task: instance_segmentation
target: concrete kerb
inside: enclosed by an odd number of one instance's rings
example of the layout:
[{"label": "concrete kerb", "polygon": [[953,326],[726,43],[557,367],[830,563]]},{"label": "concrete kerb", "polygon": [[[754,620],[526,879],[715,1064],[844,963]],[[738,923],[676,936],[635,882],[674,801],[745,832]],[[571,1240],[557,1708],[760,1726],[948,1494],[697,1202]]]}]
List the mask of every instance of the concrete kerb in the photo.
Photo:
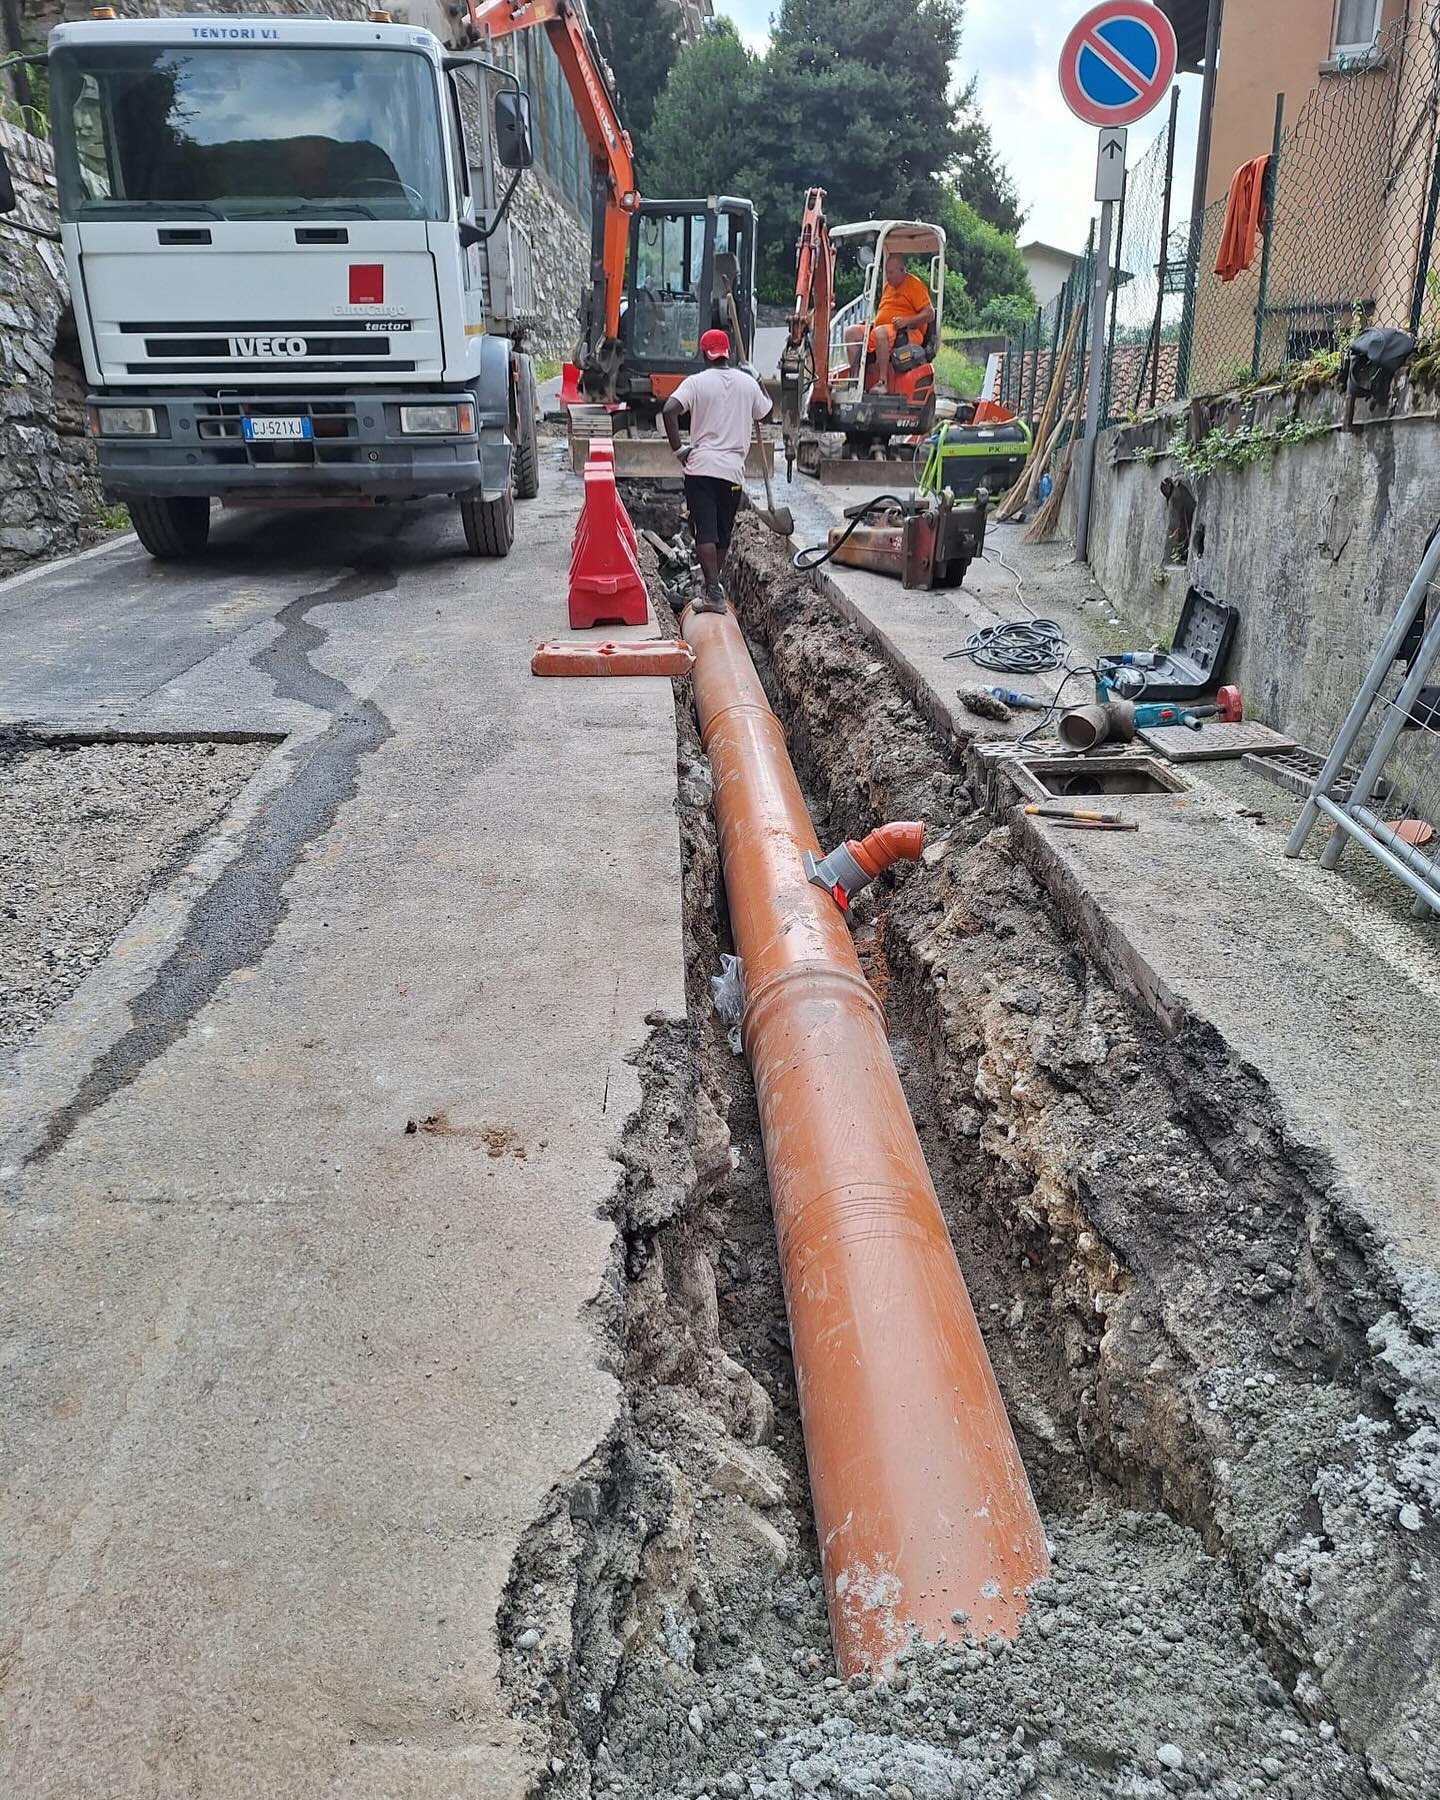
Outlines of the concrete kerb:
[{"label": "concrete kerb", "polygon": [[0,581],[0,599],[11,592],[37,581],[48,578],[69,567],[105,556],[119,549],[133,545],[139,541],[134,533],[126,532],[84,550],[41,561]]}]

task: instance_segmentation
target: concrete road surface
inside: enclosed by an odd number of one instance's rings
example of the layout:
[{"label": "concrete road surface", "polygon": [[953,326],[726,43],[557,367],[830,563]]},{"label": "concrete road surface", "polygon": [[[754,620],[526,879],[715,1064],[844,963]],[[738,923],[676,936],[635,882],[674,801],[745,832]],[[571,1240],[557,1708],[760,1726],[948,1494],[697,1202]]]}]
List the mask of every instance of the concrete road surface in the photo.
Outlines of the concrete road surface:
[{"label": "concrete road surface", "polygon": [[542,1750],[509,1718],[497,1685],[496,1611],[518,1542],[548,1494],[604,1437],[618,1404],[587,1311],[607,1280],[617,1137],[641,1098],[633,1057],[656,1015],[682,1012],[672,694],[669,683],[534,681],[529,648],[564,627],[564,578],[576,489],[551,466],[508,562],[471,561],[449,508],[406,521],[340,513],[226,520],[204,565],[159,567],[131,542],[0,588],[0,725],[22,719],[126,731],[266,731],[276,746],[219,826],[123,931],[113,950],[5,1073],[0,1156],[4,1214],[0,1670],[0,1793],[22,1800],[150,1800],[156,1796],[457,1800],[522,1795]]}]

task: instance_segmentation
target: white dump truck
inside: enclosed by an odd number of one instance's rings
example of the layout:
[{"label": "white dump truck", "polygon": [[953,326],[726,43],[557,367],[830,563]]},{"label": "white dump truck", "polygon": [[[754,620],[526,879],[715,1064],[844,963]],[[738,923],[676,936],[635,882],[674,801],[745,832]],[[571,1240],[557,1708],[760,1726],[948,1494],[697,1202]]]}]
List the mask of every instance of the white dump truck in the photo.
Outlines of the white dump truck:
[{"label": "white dump truck", "polygon": [[[533,306],[526,247],[505,213],[515,181],[532,160],[529,101],[511,76],[473,55],[451,55],[433,35],[373,13],[367,23],[270,16],[95,19],[58,26],[46,53],[65,256],[88,383],[88,420],[106,493],[126,503],[142,543],[157,558],[193,557],[206,547],[212,501],[248,506],[390,505],[453,495],[473,554],[504,557],[513,542],[515,500],[538,492],[535,375],[522,343]],[[0,207],[15,200],[0,168]]]}]

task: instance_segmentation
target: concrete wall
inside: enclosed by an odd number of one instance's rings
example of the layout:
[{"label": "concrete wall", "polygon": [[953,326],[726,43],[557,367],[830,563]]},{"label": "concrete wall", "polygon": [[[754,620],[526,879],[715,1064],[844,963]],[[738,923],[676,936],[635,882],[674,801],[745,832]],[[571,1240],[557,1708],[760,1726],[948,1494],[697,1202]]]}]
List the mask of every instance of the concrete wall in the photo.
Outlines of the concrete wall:
[{"label": "concrete wall", "polygon": [[72,549],[91,539],[100,523],[100,500],[83,423],[83,380],[77,347],[60,327],[68,308],[68,293],[56,228],[53,164],[47,144],[0,121],[0,142],[17,183],[18,212],[0,219],[0,576],[32,560]]},{"label": "concrete wall", "polygon": [[[1158,485],[1163,475],[1180,473],[1168,458],[1147,465],[1135,454],[1147,446],[1162,448],[1184,414],[1141,427],[1116,427],[1102,434],[1091,533],[1091,563],[1100,582],[1134,622],[1168,642],[1189,582],[1240,608],[1239,632],[1228,676],[1242,687],[1248,713],[1316,748],[1327,749],[1414,572],[1426,539],[1440,514],[1440,430],[1431,399],[1402,396],[1396,415],[1349,433],[1338,427],[1314,442],[1280,449],[1271,462],[1195,478],[1196,524],[1204,526],[1205,554],[1192,549],[1188,567],[1164,570],[1165,507]],[[1229,431],[1253,417],[1262,424],[1293,415],[1294,398],[1279,396],[1220,412],[1213,421]],[[1325,394],[1302,405],[1302,416],[1330,423],[1338,417],[1338,396]]]}]

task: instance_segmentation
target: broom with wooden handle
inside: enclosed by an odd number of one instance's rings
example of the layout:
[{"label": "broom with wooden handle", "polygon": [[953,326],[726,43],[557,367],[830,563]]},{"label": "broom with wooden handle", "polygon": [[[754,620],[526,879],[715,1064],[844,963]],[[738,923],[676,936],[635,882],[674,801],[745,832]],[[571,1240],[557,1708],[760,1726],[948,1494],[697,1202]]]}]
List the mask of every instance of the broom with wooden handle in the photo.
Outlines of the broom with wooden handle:
[{"label": "broom with wooden handle", "polygon": [[1058,357],[1053,359],[1051,377],[1033,441],[1038,453],[1032,455],[1016,483],[1003,497],[995,512],[995,517],[1002,520],[1015,516],[1031,499],[1052,453],[1056,436],[1063,427],[1063,419],[1057,425],[1056,416],[1068,378],[1079,328],[1081,308],[1077,308],[1072,318]]},{"label": "broom with wooden handle", "polygon": [[[1039,543],[1053,538],[1058,530],[1061,511],[1071,469],[1075,439],[1073,432],[1064,450],[1063,459],[1057,467],[1051,493],[1036,515],[1026,532],[1023,541],[1027,543]],[[1056,433],[1057,437],[1066,425],[1077,426],[1082,415],[1089,374],[1089,370]]]}]

